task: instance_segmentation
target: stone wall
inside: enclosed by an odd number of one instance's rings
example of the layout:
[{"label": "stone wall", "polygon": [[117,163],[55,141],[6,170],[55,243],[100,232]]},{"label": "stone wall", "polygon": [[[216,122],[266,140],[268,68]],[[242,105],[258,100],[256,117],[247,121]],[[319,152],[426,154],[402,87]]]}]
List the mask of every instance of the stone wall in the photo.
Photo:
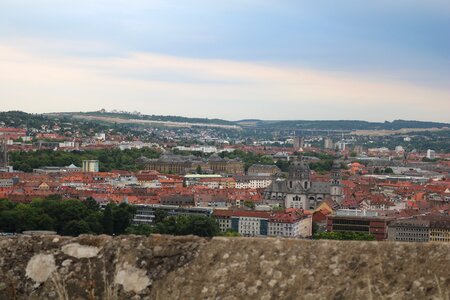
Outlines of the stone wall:
[{"label": "stone wall", "polygon": [[241,238],[215,238],[210,240],[194,237],[175,237],[154,235],[150,237],[122,236],[113,238],[108,236],[81,236],[77,238],[54,236],[0,237],[0,299],[185,299],[450,299],[450,244],[428,243],[424,244],[379,242],[308,241],[304,240]]}]

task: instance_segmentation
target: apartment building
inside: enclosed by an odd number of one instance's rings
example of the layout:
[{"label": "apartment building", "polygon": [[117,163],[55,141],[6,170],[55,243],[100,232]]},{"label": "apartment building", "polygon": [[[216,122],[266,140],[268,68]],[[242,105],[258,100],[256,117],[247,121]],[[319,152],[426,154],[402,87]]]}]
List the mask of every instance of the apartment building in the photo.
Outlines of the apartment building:
[{"label": "apartment building", "polygon": [[235,184],[235,188],[240,189],[258,189],[267,188],[272,182],[272,177],[264,176],[235,176],[236,183]]},{"label": "apartment building", "polygon": [[293,237],[310,237],[312,234],[312,217],[301,213],[297,210],[290,209],[286,211],[272,213],[269,218],[268,229],[268,236]]},{"label": "apartment building", "polygon": [[400,219],[393,221],[389,224],[388,235],[388,239],[393,241],[414,242],[450,242],[450,216],[446,215],[423,215],[419,216],[416,216]]}]

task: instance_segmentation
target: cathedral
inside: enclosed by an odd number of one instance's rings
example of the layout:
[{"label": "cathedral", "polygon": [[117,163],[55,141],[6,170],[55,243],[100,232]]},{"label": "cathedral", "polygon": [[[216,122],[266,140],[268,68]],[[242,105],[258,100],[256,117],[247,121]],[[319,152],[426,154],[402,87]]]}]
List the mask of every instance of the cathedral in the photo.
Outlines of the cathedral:
[{"label": "cathedral", "polygon": [[303,160],[296,160],[289,167],[287,179],[276,179],[264,192],[264,200],[266,204],[275,205],[286,208],[315,209],[320,203],[326,199],[330,199],[337,204],[341,203],[343,196],[343,191],[341,183],[341,178],[340,165],[335,162],[332,168],[330,182],[316,182],[310,180],[311,171],[307,163]]}]

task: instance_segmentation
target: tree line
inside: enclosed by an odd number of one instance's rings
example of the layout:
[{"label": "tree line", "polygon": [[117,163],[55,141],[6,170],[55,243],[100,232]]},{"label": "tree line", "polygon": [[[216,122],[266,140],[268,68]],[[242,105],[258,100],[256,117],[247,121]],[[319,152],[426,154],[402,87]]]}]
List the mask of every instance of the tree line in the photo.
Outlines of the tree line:
[{"label": "tree line", "polygon": [[169,216],[164,210],[156,210],[153,225],[136,225],[132,223],[136,210],[134,206],[124,203],[119,204],[109,203],[103,210],[93,198],[89,198],[83,201],[76,199],[63,199],[58,195],[53,195],[48,197],[35,199],[29,203],[20,203],[12,202],[7,199],[0,199],[0,232],[15,233],[31,230],[45,230],[54,231],[61,235],[76,236],[83,234],[103,234],[114,235],[129,234],[148,235],[154,233],[174,235],[195,235],[205,237],[210,237],[221,234],[218,225],[214,218],[200,215],[178,216]]},{"label": "tree line", "polygon": [[225,158],[233,159],[237,158],[241,159],[244,164],[245,170],[247,171],[250,166],[254,164],[272,165],[274,162],[271,156],[261,154],[257,154],[253,152],[249,152],[243,151],[239,149],[234,150],[236,151],[230,152],[221,152],[219,155],[220,157]]},{"label": "tree line", "polygon": [[44,199],[38,198],[29,203],[17,203],[4,199],[0,200],[0,231],[4,232],[19,233],[29,230],[46,230],[55,231],[59,234],[64,235],[76,236],[83,233],[116,235],[124,233],[127,227],[131,225],[135,212],[135,208],[125,203],[117,204],[111,203],[107,205],[105,210],[102,210],[99,205],[94,199],[90,198],[84,201],[76,199],[63,199],[59,196],[50,196]]},{"label": "tree line", "polygon": [[200,215],[185,215],[169,216],[166,211],[156,210],[153,225],[142,224],[130,226],[125,232],[129,234],[146,235],[154,234],[152,233],[175,235],[194,235],[204,237],[213,237],[221,234],[218,224],[214,218]]},{"label": "tree line", "polygon": [[14,169],[26,172],[30,172],[34,169],[46,166],[54,166],[63,167],[72,164],[80,167],[83,160],[99,160],[99,167],[100,171],[110,171],[115,169],[136,171],[140,168],[136,161],[141,155],[150,158],[158,158],[161,153],[156,150],[145,147],[140,149],[125,149],[127,150],[113,149],[85,150],[81,151],[62,151],[42,150],[26,152],[22,151],[11,152],[9,155],[11,163]]},{"label": "tree line", "polygon": [[367,233],[355,232],[321,232],[313,235],[313,239],[318,239],[339,240],[358,240],[373,241],[375,240],[375,236],[371,234]]}]

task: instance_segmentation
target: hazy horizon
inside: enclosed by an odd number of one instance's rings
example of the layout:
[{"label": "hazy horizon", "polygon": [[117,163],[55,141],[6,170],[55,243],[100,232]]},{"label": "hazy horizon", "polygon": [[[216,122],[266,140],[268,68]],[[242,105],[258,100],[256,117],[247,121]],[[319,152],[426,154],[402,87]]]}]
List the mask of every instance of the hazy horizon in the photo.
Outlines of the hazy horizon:
[{"label": "hazy horizon", "polygon": [[399,119],[450,123],[450,39],[450,3],[440,0],[364,1],[346,0],[338,3],[323,1],[188,1],[153,1],[131,0],[93,1],[81,0],[76,2],[48,0],[38,2],[27,0],[3,0],[0,4],[0,100],[2,110],[20,110],[33,113],[73,111],[95,111],[101,108],[140,112],[147,114],[238,120],[247,119],[278,120],[360,120],[381,122]]},{"label": "hazy horizon", "polygon": [[[117,111],[114,113],[131,113],[138,112],[142,115],[169,116],[176,117],[197,118],[216,119],[233,122],[257,120],[262,121],[272,122],[285,121],[358,121],[374,123],[379,123],[399,121],[409,121],[426,122],[439,123],[450,124],[449,122],[443,122],[430,120],[410,119],[402,119],[380,120],[372,120],[372,121],[361,119],[261,119],[257,118],[249,117],[238,119],[229,119],[212,116],[203,117],[194,115],[192,116],[176,114],[165,114],[147,113],[139,111],[129,111],[113,109],[106,109],[105,107],[106,113],[112,113],[113,110]],[[21,110],[5,110],[0,112],[19,111],[26,113],[33,114],[55,114],[74,113],[72,114],[80,113],[84,113],[99,112],[100,109],[96,110],[88,111],[51,111],[33,112]]]}]

